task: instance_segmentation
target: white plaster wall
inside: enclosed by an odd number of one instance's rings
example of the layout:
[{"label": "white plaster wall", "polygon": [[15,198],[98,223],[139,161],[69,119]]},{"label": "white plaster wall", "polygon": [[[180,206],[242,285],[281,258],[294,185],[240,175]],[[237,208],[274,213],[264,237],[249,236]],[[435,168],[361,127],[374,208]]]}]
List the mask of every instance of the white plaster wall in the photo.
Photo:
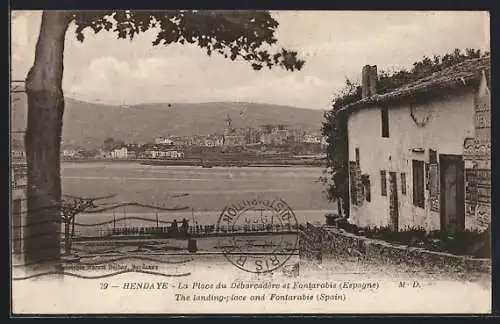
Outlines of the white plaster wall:
[{"label": "white plaster wall", "polygon": [[[351,205],[351,217],[358,226],[387,226],[389,222],[389,172],[397,172],[397,180],[399,204],[399,228],[401,229],[408,225],[424,226],[428,230],[439,229],[440,225],[439,213],[430,211],[430,203],[427,190],[425,190],[425,209],[413,206],[412,199],[412,159],[428,161],[428,149],[436,149],[438,154],[463,154],[463,145],[465,137],[474,137],[474,95],[471,91],[463,94],[419,105],[418,109],[425,108],[430,108],[431,116],[427,124],[420,129],[411,118],[409,104],[402,104],[395,106],[389,106],[389,138],[382,138],[381,127],[381,112],[378,106],[361,109],[350,114],[348,122],[349,150],[349,161],[355,161],[355,148],[360,149],[360,166],[362,174],[369,174],[371,185],[371,202],[364,201],[362,206]],[[387,188],[387,196],[381,196],[381,187],[380,170],[386,170]],[[401,195],[401,172],[406,172],[406,195]],[[411,148],[425,148],[425,153],[413,153]]]}]

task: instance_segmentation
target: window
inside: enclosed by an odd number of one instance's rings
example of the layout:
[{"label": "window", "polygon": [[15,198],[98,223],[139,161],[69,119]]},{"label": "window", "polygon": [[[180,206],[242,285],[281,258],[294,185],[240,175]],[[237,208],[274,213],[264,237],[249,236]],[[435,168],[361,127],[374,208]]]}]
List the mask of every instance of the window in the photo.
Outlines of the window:
[{"label": "window", "polygon": [[381,195],[383,196],[387,196],[387,191],[386,176],[386,172],[385,170],[381,170],[380,172],[381,182]]},{"label": "window", "polygon": [[413,204],[418,207],[424,208],[424,181],[425,177],[424,172],[424,161],[413,160],[412,166],[413,176]]},{"label": "window", "polygon": [[355,160],[359,165],[360,157],[360,153],[359,148],[356,148],[355,151]]},{"label": "window", "polygon": [[401,187],[402,195],[406,195],[406,173],[401,173]]},{"label": "window", "polygon": [[385,106],[381,108],[381,113],[382,131],[382,137],[387,138],[389,137],[389,116],[388,107]]}]

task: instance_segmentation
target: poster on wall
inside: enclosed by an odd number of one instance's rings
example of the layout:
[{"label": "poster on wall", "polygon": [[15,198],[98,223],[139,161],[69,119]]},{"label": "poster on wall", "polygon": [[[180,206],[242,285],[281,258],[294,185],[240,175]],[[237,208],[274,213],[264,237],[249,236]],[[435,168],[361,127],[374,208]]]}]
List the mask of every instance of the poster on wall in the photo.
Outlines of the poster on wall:
[{"label": "poster on wall", "polygon": [[474,210],[477,204],[478,200],[478,196],[477,177],[476,169],[466,169],[465,172],[465,187],[466,185],[465,201],[469,208],[466,209]]},{"label": "poster on wall", "polygon": [[363,184],[361,171],[360,166],[358,161],[356,164],[356,172],[355,177],[356,175],[357,197],[357,205],[359,206],[363,205],[365,199],[365,195],[364,191],[365,189]]},{"label": "poster on wall", "polygon": [[439,185],[439,179],[438,164],[430,164],[429,167],[429,190],[430,206],[430,210],[432,211],[439,212],[440,208]]},{"label": "poster on wall", "polygon": [[475,170],[466,170],[466,208],[467,216],[472,216],[476,227],[479,229],[485,229],[489,226],[491,217],[491,95],[487,80],[486,74],[483,70],[482,75],[482,81],[475,102],[475,129],[474,144],[469,152],[468,160],[472,161],[475,167]]},{"label": "poster on wall", "polygon": [[482,203],[491,204],[491,170],[483,169],[476,169],[477,201]]},{"label": "poster on wall", "polygon": [[475,215],[476,217],[474,218],[476,226],[479,229],[483,229],[483,230],[487,229],[490,225],[491,205],[490,203],[478,203],[477,207],[477,211],[475,208]]},{"label": "poster on wall", "polygon": [[439,168],[437,156],[437,151],[429,148],[429,158],[428,169],[425,171],[428,171],[427,183],[429,192],[430,208],[431,211],[438,212],[440,211],[440,205],[439,174]]}]

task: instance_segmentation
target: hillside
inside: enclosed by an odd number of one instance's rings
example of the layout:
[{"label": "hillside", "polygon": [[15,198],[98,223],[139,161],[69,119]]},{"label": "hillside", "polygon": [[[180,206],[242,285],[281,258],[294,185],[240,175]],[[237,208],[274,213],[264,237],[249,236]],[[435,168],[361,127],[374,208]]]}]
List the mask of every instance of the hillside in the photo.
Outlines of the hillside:
[{"label": "hillside", "polygon": [[[265,104],[224,102],[218,103],[204,103],[142,104],[127,107],[90,103],[67,98],[64,117],[63,132],[63,140],[66,144],[83,145],[87,147],[96,147],[101,145],[106,137],[111,137],[128,142],[148,142],[159,136],[222,133],[225,125],[225,120],[228,113],[233,121],[233,127],[255,127],[265,124],[285,124],[295,128],[319,131],[324,113],[319,110],[294,108],[294,107]],[[12,130],[24,129],[26,114],[25,104],[22,99],[14,102],[12,117]]]}]

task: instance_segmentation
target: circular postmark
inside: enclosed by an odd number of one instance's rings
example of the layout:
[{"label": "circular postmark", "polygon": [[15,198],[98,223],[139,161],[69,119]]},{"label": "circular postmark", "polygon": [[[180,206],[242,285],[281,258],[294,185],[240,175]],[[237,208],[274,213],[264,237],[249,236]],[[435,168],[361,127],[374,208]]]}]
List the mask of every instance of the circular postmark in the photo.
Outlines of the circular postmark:
[{"label": "circular postmark", "polygon": [[217,224],[218,231],[224,234],[219,239],[219,246],[227,260],[240,269],[248,272],[259,273],[272,272],[285,264],[297,251],[298,237],[298,223],[293,211],[283,199],[251,199],[226,206],[219,217]]}]

